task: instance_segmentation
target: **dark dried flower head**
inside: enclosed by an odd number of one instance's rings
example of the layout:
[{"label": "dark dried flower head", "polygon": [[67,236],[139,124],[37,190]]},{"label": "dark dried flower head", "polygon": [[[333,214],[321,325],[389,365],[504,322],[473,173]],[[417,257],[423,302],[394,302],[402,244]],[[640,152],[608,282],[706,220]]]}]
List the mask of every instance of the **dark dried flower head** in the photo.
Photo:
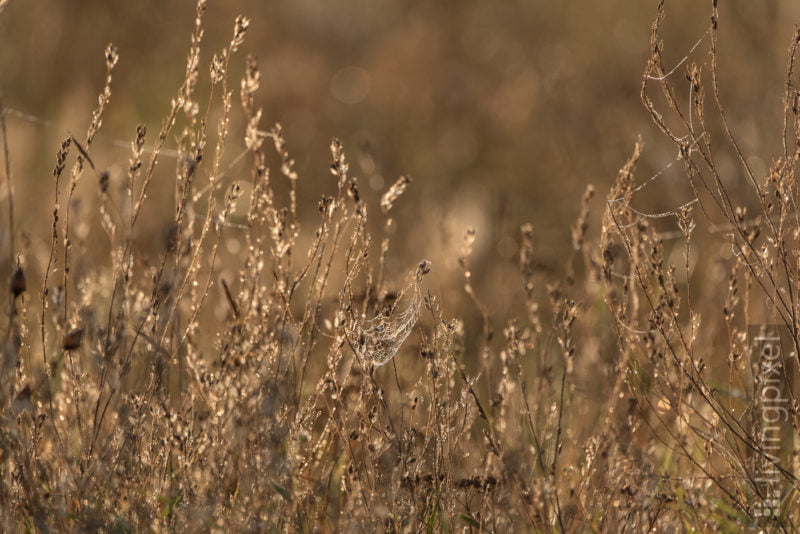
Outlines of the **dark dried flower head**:
[{"label": "dark dried flower head", "polygon": [[77,349],[81,346],[83,335],[83,329],[79,328],[71,329],[68,334],[64,337],[62,345],[64,350],[68,350],[69,351]]},{"label": "dark dried flower head", "polygon": [[10,281],[10,290],[14,297],[16,298],[21,294],[25,292],[27,288],[25,275],[21,267],[17,267],[11,276]]},{"label": "dark dried flower head", "polygon": [[108,171],[102,171],[99,176],[99,186],[102,193],[107,192],[110,178],[110,175]]},{"label": "dark dried flower head", "polygon": [[66,164],[66,161],[72,141],[71,137],[69,137],[64,141],[62,142],[61,147],[57,153],[57,162],[54,168],[53,173],[54,176],[60,176],[63,171]]},{"label": "dark dried flower head", "polygon": [[105,51],[105,55],[106,59],[107,69],[112,69],[116,64],[119,58],[117,48],[111,43],[109,43]]},{"label": "dark dried flower head", "polygon": [[431,268],[431,262],[428,260],[422,260],[419,264],[419,270],[422,275],[425,275],[429,273]]}]

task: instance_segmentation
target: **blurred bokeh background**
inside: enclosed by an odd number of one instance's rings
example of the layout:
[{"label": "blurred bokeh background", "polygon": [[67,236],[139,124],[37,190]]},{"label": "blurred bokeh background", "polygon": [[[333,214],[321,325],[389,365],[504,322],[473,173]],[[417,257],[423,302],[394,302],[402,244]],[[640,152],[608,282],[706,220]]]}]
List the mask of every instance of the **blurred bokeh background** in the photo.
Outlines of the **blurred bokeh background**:
[{"label": "blurred bokeh background", "polygon": [[[415,181],[395,207],[396,231],[390,267],[404,273],[424,256],[434,261],[433,281],[444,290],[458,268],[456,259],[465,227],[474,226],[478,233],[473,262],[477,283],[502,308],[514,286],[490,283],[513,267],[521,222],[534,224],[540,269],[545,273],[559,273],[584,188],[592,182],[598,193],[593,203],[595,216],[602,211],[606,190],[640,134],[646,145],[639,177],[643,179],[675,159],[674,150],[659,136],[640,101],[641,74],[649,53],[650,28],[657,2],[613,0],[589,2],[447,0],[432,2],[348,0],[212,1],[208,5],[200,94],[207,94],[209,59],[230,39],[235,15],[242,13],[252,20],[242,53],[234,59],[234,79],[242,73],[246,53],[254,54],[264,77],[258,103],[264,108],[263,125],[281,122],[300,175],[300,204],[311,214],[321,194],[333,188],[328,147],[332,136],[341,138],[376,217],[378,197],[400,174],[410,175]],[[7,116],[18,217],[32,243],[46,243],[51,220],[52,168],[58,143],[71,132],[81,139],[105,76],[103,50],[110,41],[117,45],[121,59],[114,73],[111,104],[93,151],[95,161],[121,181],[130,152],[125,148],[140,122],[156,132],[182,77],[194,16],[194,1],[11,0],[0,17],[0,85],[6,106],[15,112]],[[800,3],[792,0],[732,0],[721,5],[720,39],[723,98],[755,172],[763,174],[779,148],[785,54],[800,14]],[[690,60],[702,64],[708,61],[710,2],[669,2],[663,31],[667,63],[677,64],[701,38]],[[661,187],[642,196],[651,212],[668,211],[689,199],[687,186],[666,172]],[[231,163],[243,148],[242,132],[234,128],[226,160]],[[165,206],[164,223],[171,217],[171,206]],[[233,165],[230,175],[248,172]],[[680,84],[685,66],[675,72]]]}]

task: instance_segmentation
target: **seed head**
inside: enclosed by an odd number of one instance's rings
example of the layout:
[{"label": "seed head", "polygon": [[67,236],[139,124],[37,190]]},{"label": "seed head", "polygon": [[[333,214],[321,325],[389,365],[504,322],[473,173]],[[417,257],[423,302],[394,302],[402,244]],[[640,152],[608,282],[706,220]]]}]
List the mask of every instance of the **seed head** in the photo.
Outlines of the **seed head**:
[{"label": "seed head", "polygon": [[77,349],[81,346],[83,334],[83,329],[79,328],[76,328],[71,330],[63,339],[63,349],[69,351]]},{"label": "seed head", "polygon": [[23,271],[21,267],[17,267],[15,271],[11,275],[9,287],[15,299],[21,294],[25,292],[27,288],[25,276]]}]

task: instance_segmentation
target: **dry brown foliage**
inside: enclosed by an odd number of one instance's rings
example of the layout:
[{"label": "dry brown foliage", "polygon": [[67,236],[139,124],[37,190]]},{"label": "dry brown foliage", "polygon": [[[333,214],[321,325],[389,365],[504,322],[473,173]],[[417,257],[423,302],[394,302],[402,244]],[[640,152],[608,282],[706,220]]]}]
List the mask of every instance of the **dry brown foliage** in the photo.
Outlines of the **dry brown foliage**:
[{"label": "dry brown foliage", "polygon": [[[797,354],[800,324],[797,175],[800,152],[800,98],[795,71],[800,29],[790,47],[785,90],[783,144],[766,177],[753,174],[730,126],[717,79],[717,6],[701,43],[675,68],[663,65],[659,27],[665,11],[660,4],[641,92],[643,103],[678,155],[670,169],[692,192],[686,203],[665,213],[648,213],[636,196],[646,187],[666,187],[663,175],[637,181],[636,165],[643,148],[639,142],[608,193],[599,231],[591,231],[595,188],[586,188],[572,232],[573,251],[545,288],[548,299],[540,303],[534,228],[525,224],[519,233],[518,286],[520,317],[499,317],[474,287],[470,257],[477,229],[466,229],[459,261],[471,309],[449,309],[447,297],[426,286],[426,275],[437,266],[422,258],[405,258],[406,278],[387,274],[394,213],[412,179],[400,176],[374,208],[363,199],[341,142],[331,142],[331,181],[319,200],[317,221],[309,228],[298,216],[298,175],[279,124],[265,128],[254,98],[262,78],[254,58],[240,56],[250,21],[237,17],[230,43],[201,66],[205,0],[199,0],[184,78],[157,133],[137,127],[124,177],[111,176],[91,150],[107,107],[112,104],[112,75],[119,54],[112,45],[105,52],[107,76],[85,136],[66,136],[55,157],[49,254],[40,258],[19,242],[26,215],[15,212],[4,109],[0,116],[4,144],[2,262],[9,284],[0,336],[0,528],[4,531],[88,531],[419,532],[423,531],[552,532],[736,531],[751,526],[794,532],[800,520],[797,491],[788,490],[772,518],[758,515],[765,498],[753,465],[771,457],[754,424],[748,324],[784,324]],[[139,225],[151,205],[175,214],[169,231],[143,248]],[[237,182],[225,173],[225,150],[233,141],[244,147],[249,176]],[[735,155],[745,187],[734,195],[716,160],[724,150]],[[172,198],[150,195],[151,183],[172,176]],[[795,465],[774,461],[785,487],[795,487]],[[178,149],[175,167],[166,173],[162,153],[174,138]],[[207,75],[211,89],[207,102],[198,101],[195,86]],[[228,76],[232,60],[247,65],[241,82]],[[240,112],[245,131],[231,132],[231,116]],[[787,406],[794,429],[799,421],[796,398]],[[237,203],[247,204],[244,221],[231,220]],[[380,236],[369,228],[373,209],[379,215]],[[479,331],[469,333],[466,318],[478,316]],[[235,253],[221,245],[231,238],[239,245]],[[88,180],[97,184],[89,194],[78,185]]]}]

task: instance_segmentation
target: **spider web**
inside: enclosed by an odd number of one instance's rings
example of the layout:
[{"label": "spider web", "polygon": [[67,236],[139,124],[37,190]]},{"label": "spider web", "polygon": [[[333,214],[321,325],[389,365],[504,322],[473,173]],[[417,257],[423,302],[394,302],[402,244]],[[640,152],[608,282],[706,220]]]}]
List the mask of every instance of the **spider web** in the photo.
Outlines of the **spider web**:
[{"label": "spider web", "polygon": [[396,354],[411,332],[418,321],[423,301],[420,288],[421,278],[430,271],[430,261],[424,260],[419,265],[395,301],[387,306],[371,319],[362,314],[358,315],[352,312],[352,306],[348,306],[349,314],[345,322],[345,334],[350,345],[357,357],[363,362],[378,367],[388,363]]}]

